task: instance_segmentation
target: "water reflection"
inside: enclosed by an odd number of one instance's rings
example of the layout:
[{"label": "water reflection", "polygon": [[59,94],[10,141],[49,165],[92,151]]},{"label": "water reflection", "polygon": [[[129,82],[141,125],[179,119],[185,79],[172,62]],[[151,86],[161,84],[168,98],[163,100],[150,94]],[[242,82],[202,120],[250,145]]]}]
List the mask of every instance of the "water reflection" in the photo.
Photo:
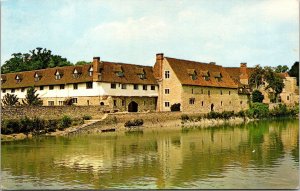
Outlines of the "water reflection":
[{"label": "water reflection", "polygon": [[[85,135],[55,138],[41,138],[37,139],[3,143],[1,152],[2,156],[1,164],[4,175],[2,181],[4,187],[13,189],[29,187],[35,182],[35,188],[88,188],[96,189],[107,188],[287,188],[294,188],[298,186],[299,150],[298,120],[283,120],[281,121],[262,121],[234,127],[223,126],[205,129],[173,130],[155,130],[135,131],[119,133],[111,133],[99,135]],[[293,178],[281,176],[288,170]],[[259,184],[262,179],[266,181]],[[236,182],[237,178],[241,182]]]}]

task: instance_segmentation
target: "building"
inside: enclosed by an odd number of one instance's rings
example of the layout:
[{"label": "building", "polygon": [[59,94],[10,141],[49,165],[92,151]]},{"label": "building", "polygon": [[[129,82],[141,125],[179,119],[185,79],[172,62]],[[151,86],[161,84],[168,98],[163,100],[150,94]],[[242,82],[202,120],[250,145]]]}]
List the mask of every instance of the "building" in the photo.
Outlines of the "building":
[{"label": "building", "polygon": [[116,111],[155,111],[158,94],[158,86],[156,80],[153,75],[153,71],[152,67],[129,64],[100,61],[100,57],[94,57],[92,64],[73,66],[51,68],[39,70],[5,74],[1,75],[1,85],[2,91],[1,98],[8,93],[16,94],[19,99],[25,99],[27,87],[34,86],[37,92],[43,101],[43,105],[50,106],[65,105],[70,99],[76,105],[98,105],[104,109]]},{"label": "building", "polygon": [[166,57],[162,54],[156,54],[156,62],[154,66],[154,75],[158,82],[159,86],[158,107],[158,111],[169,111],[172,104],[181,103],[181,111],[190,112],[198,112],[207,113],[211,111],[221,112],[224,111],[233,111],[237,112],[248,108],[248,103],[249,95],[238,89],[238,83],[233,80],[227,72],[227,70],[221,66],[217,65],[214,62],[208,63],[197,62]]},{"label": "building", "polygon": [[[279,96],[279,101],[289,106],[293,106],[297,104],[299,104],[299,88],[297,85],[297,81],[295,77],[290,77],[288,73],[284,72],[286,73],[277,73],[278,76],[282,79],[283,79],[284,87],[282,91]],[[251,90],[249,86],[249,79],[253,72],[254,72],[254,68],[248,68],[246,63],[241,63],[240,68],[236,67],[227,67],[226,70],[239,86],[239,88],[243,88],[245,92],[246,91],[251,92]],[[258,87],[258,89],[264,96],[263,104],[264,103],[268,104],[272,102],[271,101],[269,97],[269,93],[273,93],[271,89],[265,90],[267,83],[265,82],[264,84]]]}]

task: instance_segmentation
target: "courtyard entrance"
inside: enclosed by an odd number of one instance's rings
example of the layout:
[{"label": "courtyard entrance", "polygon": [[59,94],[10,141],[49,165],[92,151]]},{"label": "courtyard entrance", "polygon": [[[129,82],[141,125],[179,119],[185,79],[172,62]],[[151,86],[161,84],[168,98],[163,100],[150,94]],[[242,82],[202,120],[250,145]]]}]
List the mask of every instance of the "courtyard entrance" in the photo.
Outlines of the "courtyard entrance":
[{"label": "courtyard entrance", "polygon": [[128,106],[128,112],[137,112],[138,110],[138,104],[136,102],[132,101],[131,101]]}]

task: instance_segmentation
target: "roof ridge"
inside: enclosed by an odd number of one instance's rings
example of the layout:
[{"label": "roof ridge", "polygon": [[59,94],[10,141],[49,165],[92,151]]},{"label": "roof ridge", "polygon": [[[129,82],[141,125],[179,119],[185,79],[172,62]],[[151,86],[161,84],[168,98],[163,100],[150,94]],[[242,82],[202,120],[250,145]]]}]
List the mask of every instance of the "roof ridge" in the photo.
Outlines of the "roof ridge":
[{"label": "roof ridge", "polygon": [[106,63],[117,64],[126,65],[139,66],[144,67],[148,67],[152,68],[152,66],[141,65],[137,64],[133,64],[118,62],[114,62],[106,61],[102,61],[100,62]]},{"label": "roof ridge", "polygon": [[[183,61],[193,62],[194,63],[205,64],[209,65],[210,63],[203,62],[197,61],[188,60],[184,59],[181,59],[169,57],[164,57],[167,59],[173,59]],[[215,66],[219,66],[223,67],[224,66],[215,64]]]}]

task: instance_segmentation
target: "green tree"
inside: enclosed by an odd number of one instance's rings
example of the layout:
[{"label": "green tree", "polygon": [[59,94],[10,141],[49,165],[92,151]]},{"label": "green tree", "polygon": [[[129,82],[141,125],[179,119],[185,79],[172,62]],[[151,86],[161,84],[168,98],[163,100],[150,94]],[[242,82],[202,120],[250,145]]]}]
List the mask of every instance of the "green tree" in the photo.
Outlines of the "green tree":
[{"label": "green tree", "polygon": [[290,72],[288,72],[291,77],[296,77],[297,81],[297,85],[299,86],[299,62],[295,62],[289,71]]},{"label": "green tree", "polygon": [[288,67],[287,65],[283,65],[282,67],[282,65],[278,65],[275,69],[275,72],[278,73],[282,73],[287,72],[289,68]]},{"label": "green tree", "polygon": [[5,63],[1,68],[1,72],[4,73],[17,72],[34,70],[41,69],[50,68],[48,67],[65,66],[71,65],[73,64],[66,59],[67,58],[62,58],[61,56],[57,55],[53,55],[51,51],[46,49],[46,48],[37,47],[36,49],[28,51],[30,52],[28,53],[16,53],[12,54],[12,58],[8,59],[10,60],[5,61]]},{"label": "green tree", "polygon": [[257,65],[256,65],[253,72],[252,73],[249,79],[249,84],[253,87],[255,87],[255,89],[259,89],[257,88],[264,83],[263,79],[265,71],[261,66]]},{"label": "green tree", "polygon": [[38,91],[33,88],[35,87],[30,87],[27,91],[27,93],[25,97],[25,100],[22,100],[23,104],[24,105],[28,105],[35,106],[42,105],[42,101],[38,96],[40,95],[35,93],[37,92],[35,91]]},{"label": "green tree", "polygon": [[7,93],[3,98],[2,101],[3,105],[8,106],[14,106],[19,104],[19,103],[18,99],[16,95]]},{"label": "green tree", "polygon": [[78,61],[78,63],[77,61],[75,65],[82,65],[91,64],[91,62],[83,61]]},{"label": "green tree", "polygon": [[262,103],[263,99],[264,99],[264,95],[258,90],[254,90],[252,94],[252,102],[255,103],[255,102]]},{"label": "green tree", "polygon": [[284,88],[284,84],[282,79],[277,75],[276,74],[270,67],[266,67],[264,68],[265,72],[264,78],[267,83],[267,87],[266,85],[265,90],[271,90],[270,93],[270,97],[272,102],[277,102],[278,95],[281,93],[283,88]]}]

